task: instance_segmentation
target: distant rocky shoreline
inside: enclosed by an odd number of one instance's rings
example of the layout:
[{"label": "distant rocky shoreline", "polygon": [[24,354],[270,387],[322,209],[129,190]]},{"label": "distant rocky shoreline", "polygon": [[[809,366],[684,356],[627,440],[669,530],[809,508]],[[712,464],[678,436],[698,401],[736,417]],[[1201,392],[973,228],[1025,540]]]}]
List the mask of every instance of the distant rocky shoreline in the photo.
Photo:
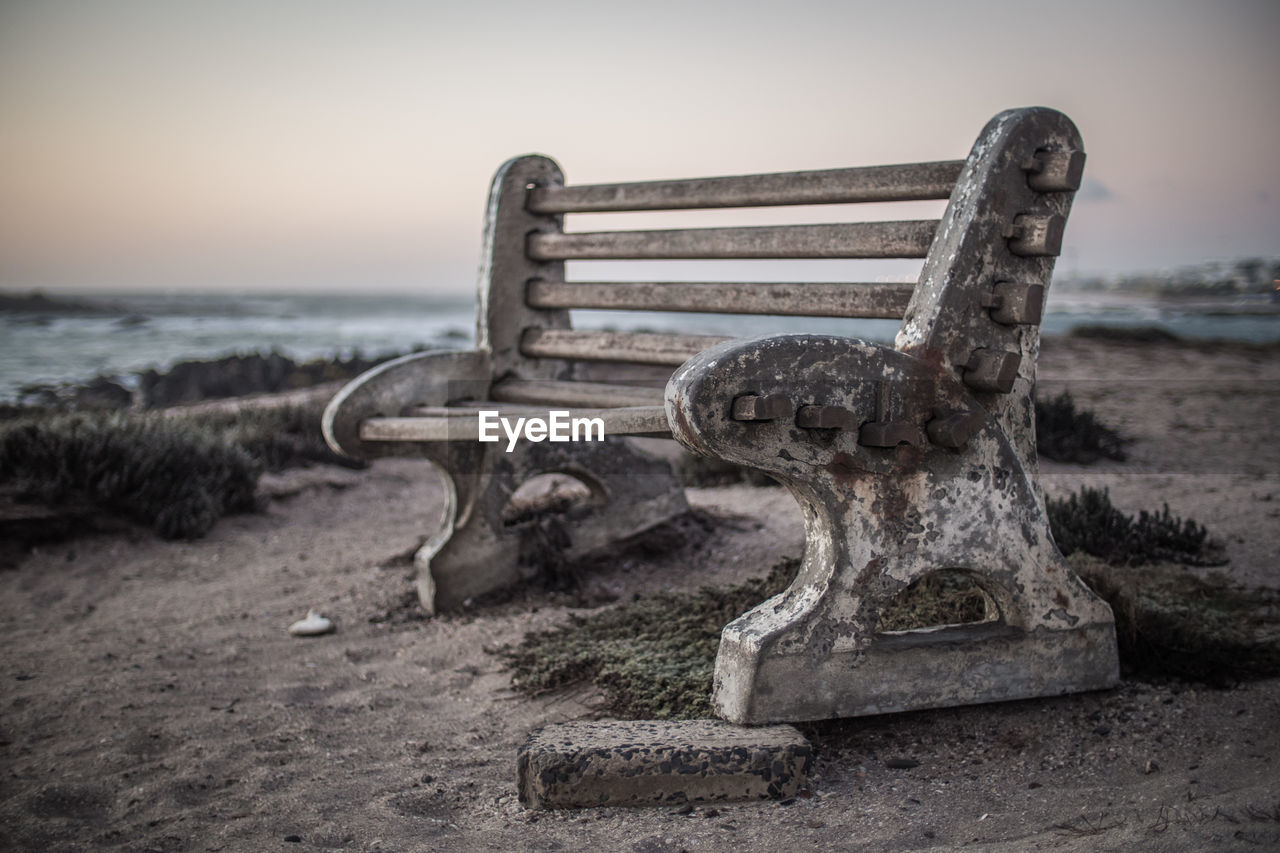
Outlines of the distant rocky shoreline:
[{"label": "distant rocky shoreline", "polygon": [[[96,410],[149,409],[254,395],[284,393],[348,380],[395,355],[365,356],[358,351],[348,357],[320,358],[300,362],[275,350],[268,352],[237,353],[208,359],[180,361],[164,370],[151,369],[121,373],[104,372],[90,379],[26,384],[18,387],[15,399],[0,402],[0,417],[34,409],[52,410]],[[89,298],[50,296],[36,289],[26,294],[0,291],[0,316],[8,316],[20,323],[49,324],[59,317],[114,317],[120,326],[136,325],[147,320],[135,307]],[[1252,343],[1231,340],[1182,337],[1156,326],[1083,325],[1073,328],[1065,337],[1085,338],[1129,345],[1180,345],[1200,351],[1237,350],[1273,353],[1280,342]]]}]

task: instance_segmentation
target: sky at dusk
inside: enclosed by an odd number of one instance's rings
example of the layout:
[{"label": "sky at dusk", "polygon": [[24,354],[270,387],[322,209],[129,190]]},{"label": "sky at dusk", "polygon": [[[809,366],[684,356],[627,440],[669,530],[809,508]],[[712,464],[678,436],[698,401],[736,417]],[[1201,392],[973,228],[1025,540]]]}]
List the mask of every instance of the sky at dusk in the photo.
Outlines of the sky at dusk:
[{"label": "sky at dusk", "polygon": [[557,158],[571,183],[784,171],[964,157],[985,121],[1003,108],[1041,104],[1063,110],[1080,126],[1088,152],[1087,181],[1071,217],[1060,272],[1113,274],[1246,256],[1280,256],[1280,5],[1272,0],[1056,2],[695,2],[483,2],[221,0],[3,0],[0,4],[0,288],[85,292],[100,289],[413,290],[461,295],[473,288],[485,194],[493,170],[509,156],[538,150]]}]

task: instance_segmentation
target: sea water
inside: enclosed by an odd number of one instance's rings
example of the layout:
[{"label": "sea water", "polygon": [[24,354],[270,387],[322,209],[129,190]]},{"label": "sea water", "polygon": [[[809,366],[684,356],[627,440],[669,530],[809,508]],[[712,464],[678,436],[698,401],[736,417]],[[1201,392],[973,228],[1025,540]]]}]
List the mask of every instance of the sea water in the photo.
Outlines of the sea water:
[{"label": "sea water", "polygon": [[[97,313],[0,313],[0,400],[15,400],[24,386],[85,381],[101,374],[131,386],[140,370],[164,370],[180,361],[210,359],[231,354],[280,352],[297,360],[406,352],[420,347],[466,349],[474,339],[475,305],[472,296],[284,294],[239,293],[97,294],[77,298],[105,309]],[[1280,316],[1230,301],[1189,305],[1107,293],[1067,292],[1053,292],[1042,329],[1045,334],[1062,333],[1077,325],[1157,326],[1184,337],[1266,341],[1280,339]],[[574,311],[571,319],[575,328],[694,332],[737,336],[800,331],[839,335],[890,343],[898,328],[898,321],[591,311]]]}]

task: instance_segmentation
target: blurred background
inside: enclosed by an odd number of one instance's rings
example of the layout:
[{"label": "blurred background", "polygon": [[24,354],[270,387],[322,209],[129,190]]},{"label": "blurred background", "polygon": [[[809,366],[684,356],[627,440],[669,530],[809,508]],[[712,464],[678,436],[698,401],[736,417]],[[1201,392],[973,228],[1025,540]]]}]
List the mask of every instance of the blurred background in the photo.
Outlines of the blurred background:
[{"label": "blurred background", "polygon": [[[1206,0],[901,2],[576,2],[460,4],[395,0],[225,0],[216,4],[175,0],[6,0],[0,6],[0,292],[91,297],[115,312],[82,348],[77,325],[57,316],[40,326],[6,313],[0,379],[61,377],[60,359],[116,371],[243,347],[323,355],[324,341],[295,333],[313,317],[328,347],[400,347],[469,333],[483,208],[490,175],[509,156],[536,151],[556,157],[573,183],[797,170],[963,157],[986,121],[1002,108],[1041,104],[1063,110],[1080,126],[1090,158],[1070,222],[1050,309],[1091,315],[1123,309],[1125,321],[1178,315],[1150,302],[1153,293],[1213,297],[1230,337],[1275,338],[1274,317],[1265,314],[1280,254],[1280,6],[1270,0]],[[1224,334],[1201,310],[1181,331]],[[875,267],[869,277],[912,277],[918,265]],[[834,267],[800,274],[813,280],[847,275]],[[822,221],[828,214],[797,211],[795,221]],[[262,317],[253,329],[234,318]]]}]

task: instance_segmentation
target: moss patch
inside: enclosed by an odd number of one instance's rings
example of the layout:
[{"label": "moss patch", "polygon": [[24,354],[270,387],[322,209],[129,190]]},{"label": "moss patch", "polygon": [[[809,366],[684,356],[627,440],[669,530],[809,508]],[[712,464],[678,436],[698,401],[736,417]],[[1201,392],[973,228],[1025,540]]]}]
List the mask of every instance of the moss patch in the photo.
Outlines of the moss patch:
[{"label": "moss patch", "polygon": [[957,570],[944,570],[928,574],[909,585],[882,614],[877,626],[877,631],[901,631],[933,626],[981,622],[998,617],[998,610],[994,602],[976,583],[969,573]]},{"label": "moss patch", "polygon": [[495,650],[513,671],[513,686],[529,695],[536,695],[578,683],[591,682],[602,692],[608,712],[623,719],[678,719],[710,716],[710,693],[715,654],[724,625],[758,603],[788,587],[799,561],[787,560],[777,564],[768,576],[726,589],[705,587],[694,593],[663,593],[638,597],[630,603],[587,616],[571,616],[567,625],[527,635],[520,644]]}]

